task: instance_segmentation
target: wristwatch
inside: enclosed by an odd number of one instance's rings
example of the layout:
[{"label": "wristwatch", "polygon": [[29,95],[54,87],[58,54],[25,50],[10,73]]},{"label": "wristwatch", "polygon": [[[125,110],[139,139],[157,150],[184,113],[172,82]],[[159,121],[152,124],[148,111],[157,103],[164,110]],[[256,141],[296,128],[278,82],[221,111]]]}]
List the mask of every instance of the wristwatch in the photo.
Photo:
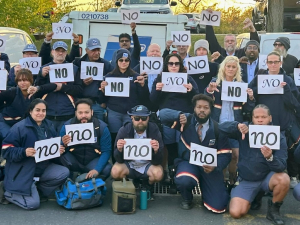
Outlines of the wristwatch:
[{"label": "wristwatch", "polygon": [[268,158],[265,159],[269,162],[272,162],[273,160],[273,154]]}]

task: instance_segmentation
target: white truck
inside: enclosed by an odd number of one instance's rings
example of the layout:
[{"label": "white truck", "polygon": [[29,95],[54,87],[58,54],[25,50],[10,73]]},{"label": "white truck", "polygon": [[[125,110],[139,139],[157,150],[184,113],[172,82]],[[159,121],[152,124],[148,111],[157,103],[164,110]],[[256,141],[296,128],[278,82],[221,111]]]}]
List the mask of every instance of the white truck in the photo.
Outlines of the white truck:
[{"label": "white truck", "polygon": [[[121,13],[102,12],[71,11],[68,17],[72,20],[73,26],[73,31],[83,37],[82,43],[80,46],[84,52],[86,40],[93,37],[99,39],[102,47],[101,52],[101,57],[110,61],[115,50],[119,49],[119,40],[118,38],[121,33],[126,33],[131,34],[130,26],[127,24],[122,24],[121,19]],[[162,52],[165,48],[165,42],[171,38],[171,31],[184,31],[184,26],[187,22],[187,18],[185,15],[157,14],[140,14],[140,21],[137,25],[136,30],[141,46],[141,56],[146,56],[147,47],[152,43],[156,43],[160,45]]]}]

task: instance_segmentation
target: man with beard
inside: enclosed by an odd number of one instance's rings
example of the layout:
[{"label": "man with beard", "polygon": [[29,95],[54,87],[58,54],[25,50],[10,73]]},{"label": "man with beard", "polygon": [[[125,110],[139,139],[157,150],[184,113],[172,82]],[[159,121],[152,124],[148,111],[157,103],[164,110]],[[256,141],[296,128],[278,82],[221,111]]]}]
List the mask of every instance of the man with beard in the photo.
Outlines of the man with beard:
[{"label": "man with beard", "polygon": [[[192,191],[199,182],[199,184],[201,189],[203,202],[204,206],[209,210],[215,213],[221,213],[225,212],[229,199],[229,195],[224,183],[223,171],[228,165],[231,160],[231,150],[229,145],[228,138],[218,132],[218,123],[212,120],[210,117],[213,105],[213,100],[209,97],[203,94],[198,94],[193,97],[192,102],[194,109],[194,114],[184,114],[178,111],[166,109],[165,113],[161,113],[166,117],[160,119],[167,121],[172,127],[181,131],[181,138],[179,144],[179,158],[175,159],[174,164],[176,168],[176,172],[175,181],[177,188],[180,192],[182,197],[181,208],[187,210],[191,209],[194,206],[192,201],[193,197]],[[217,150],[217,167],[207,166],[209,165],[200,166],[194,165],[189,163],[191,147],[191,143],[193,143]]]},{"label": "man with beard", "polygon": [[274,47],[274,51],[277,51],[283,58],[283,62],[282,67],[286,73],[288,75],[292,77],[293,77],[294,70],[297,66],[298,59],[294,56],[287,53],[290,47],[290,42],[289,38],[285,37],[278,37],[275,41],[273,45]]},{"label": "man with beard", "polygon": [[[79,99],[75,104],[75,117],[67,121],[61,129],[60,134],[63,143],[66,148],[66,152],[62,155],[61,160],[62,164],[70,170],[71,172],[74,171],[82,173],[87,173],[86,178],[91,178],[99,176],[104,180],[108,178],[111,170],[111,166],[108,161],[111,155],[111,138],[110,133],[106,124],[100,120],[95,117],[93,117],[92,102],[90,99]],[[94,131],[95,143],[91,144],[79,144],[68,147],[68,143],[72,140],[70,135],[66,135],[65,125],[74,124],[79,124],[81,123],[93,123],[94,127]]]},{"label": "man with beard", "polygon": [[[127,123],[122,127],[120,129],[117,135],[115,142],[114,151],[114,155],[116,162],[112,168],[111,175],[114,179],[121,179],[126,177],[133,179],[141,179],[145,181],[145,185],[148,190],[153,191],[153,183],[160,181],[163,177],[163,169],[161,165],[163,158],[163,143],[161,134],[156,124],[149,121],[149,116],[151,113],[148,108],[142,105],[138,105],[134,107],[128,113],[132,120],[132,123]],[[126,143],[125,138],[132,138],[136,139],[149,138],[151,139],[150,143],[152,148],[152,161],[144,160],[124,160],[123,153],[124,146]]]},{"label": "man with beard", "polygon": [[[123,48],[128,50],[131,54],[130,67],[133,68],[138,64],[140,60],[140,56],[141,48],[138,37],[136,33],[136,23],[132,22],[130,25],[132,33],[132,36],[134,47],[130,47],[131,45],[131,38],[129,34],[125,33],[121,33],[119,36],[119,42],[120,48]],[[111,63],[114,68],[116,67],[116,63],[117,51],[119,50],[116,50],[113,54],[112,58]]]}]

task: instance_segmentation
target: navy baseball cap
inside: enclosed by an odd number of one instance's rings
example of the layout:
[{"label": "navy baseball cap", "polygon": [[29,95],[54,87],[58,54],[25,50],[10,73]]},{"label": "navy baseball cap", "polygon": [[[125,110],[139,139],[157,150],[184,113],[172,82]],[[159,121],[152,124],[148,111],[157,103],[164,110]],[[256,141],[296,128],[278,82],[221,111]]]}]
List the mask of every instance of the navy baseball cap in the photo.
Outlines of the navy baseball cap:
[{"label": "navy baseball cap", "polygon": [[152,113],[151,112],[146,106],[140,105],[138,105],[134,107],[129,111],[127,113],[128,115],[133,116],[148,116]]},{"label": "navy baseball cap", "polygon": [[33,44],[27,44],[24,48],[22,52],[24,53],[25,52],[33,52],[38,53],[36,46]]},{"label": "navy baseball cap", "polygon": [[98,48],[102,49],[101,48],[100,40],[96,38],[89,38],[86,43],[86,48],[90,49],[88,50],[92,50]]},{"label": "navy baseball cap", "polygon": [[55,42],[53,46],[53,50],[56,50],[58,48],[62,48],[67,51],[68,49],[68,47],[66,43],[62,41],[59,41]]}]

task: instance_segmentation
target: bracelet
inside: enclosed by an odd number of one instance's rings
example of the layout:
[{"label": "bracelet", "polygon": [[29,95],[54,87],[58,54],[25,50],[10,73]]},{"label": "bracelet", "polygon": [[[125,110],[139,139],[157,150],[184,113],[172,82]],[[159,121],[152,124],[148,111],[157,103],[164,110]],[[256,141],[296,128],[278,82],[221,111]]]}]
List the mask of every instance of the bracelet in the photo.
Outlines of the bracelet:
[{"label": "bracelet", "polygon": [[73,42],[73,44],[78,45],[79,43],[79,41],[75,42]]},{"label": "bracelet", "polygon": [[273,154],[268,158],[265,159],[269,162],[272,162],[273,160]]},{"label": "bracelet", "polygon": [[207,89],[207,93],[210,94],[214,94],[214,91],[210,92],[208,91],[208,87]]},{"label": "bracelet", "polygon": [[50,44],[52,42],[52,38],[50,41],[47,41],[46,37],[44,40],[45,43]]}]

